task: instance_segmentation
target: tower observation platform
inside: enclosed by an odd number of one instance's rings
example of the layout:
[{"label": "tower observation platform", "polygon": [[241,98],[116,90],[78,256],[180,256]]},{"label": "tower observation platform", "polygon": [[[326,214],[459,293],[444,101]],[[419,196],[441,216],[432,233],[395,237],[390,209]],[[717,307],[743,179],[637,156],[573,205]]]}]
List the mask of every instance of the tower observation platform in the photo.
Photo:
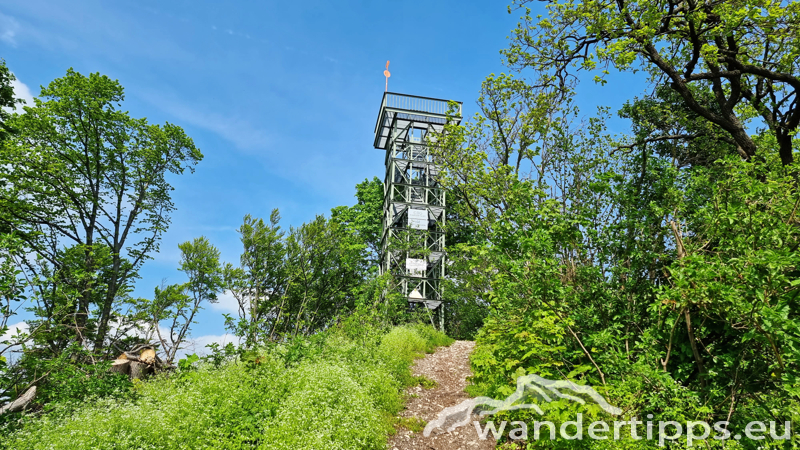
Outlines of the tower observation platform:
[{"label": "tower observation platform", "polygon": [[381,104],[375,128],[374,148],[386,151],[380,266],[381,273],[392,273],[397,289],[412,304],[422,304],[431,309],[437,309],[442,303],[441,281],[445,273],[445,245],[446,193],[439,183],[440,168],[431,147],[447,123],[460,123],[462,103],[457,101],[455,110],[451,112],[448,100],[385,92]]}]

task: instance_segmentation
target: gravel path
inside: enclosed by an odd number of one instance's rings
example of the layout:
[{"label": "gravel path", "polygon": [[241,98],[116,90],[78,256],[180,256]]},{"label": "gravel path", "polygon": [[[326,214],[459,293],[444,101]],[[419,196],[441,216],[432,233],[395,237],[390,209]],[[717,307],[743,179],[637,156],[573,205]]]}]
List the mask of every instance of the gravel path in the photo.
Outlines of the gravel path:
[{"label": "gravel path", "polygon": [[[408,398],[405,410],[400,413],[400,417],[416,417],[422,419],[427,423],[435,419],[444,408],[454,406],[469,398],[464,389],[467,384],[466,378],[471,375],[468,358],[474,347],[474,341],[457,341],[448,347],[440,347],[436,352],[416,361],[412,370],[415,376],[422,375],[438,383],[437,387],[428,390],[418,386],[407,390]],[[410,450],[414,449],[435,450],[486,450],[495,448],[494,439],[480,440],[472,423],[469,425],[458,428],[450,432],[440,428],[435,430],[427,437],[423,436],[423,432],[414,432],[402,429],[389,439],[388,450]]]}]

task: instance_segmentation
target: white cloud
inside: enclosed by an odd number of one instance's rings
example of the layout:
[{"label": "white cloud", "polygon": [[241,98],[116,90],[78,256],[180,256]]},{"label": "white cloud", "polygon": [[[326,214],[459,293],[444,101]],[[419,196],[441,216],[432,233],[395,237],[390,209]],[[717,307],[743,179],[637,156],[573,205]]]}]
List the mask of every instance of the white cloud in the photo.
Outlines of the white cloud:
[{"label": "white cloud", "polygon": [[217,311],[224,313],[232,314],[234,317],[238,317],[239,307],[238,302],[230,291],[224,291],[222,294],[218,295],[216,303],[211,303],[211,309]]},{"label": "white cloud", "polygon": [[[24,322],[19,322],[9,326],[7,332],[0,336],[0,351],[4,350],[6,345],[1,343],[5,341],[11,341],[12,337],[20,333],[27,333],[29,330],[29,325]],[[2,355],[10,362],[14,362],[18,357],[17,353],[21,347],[20,345],[14,345],[5,350]]]},{"label": "white cloud", "polygon": [[17,47],[16,36],[20,27],[18,22],[12,17],[0,13],[0,40],[10,46]]},{"label": "white cloud", "polygon": [[29,330],[29,325],[24,322],[19,322],[8,326],[9,328],[7,332],[0,337],[0,342],[2,341],[11,340],[12,336],[16,335],[20,333],[27,333]]},{"label": "white cloud", "polygon": [[23,105],[16,105],[16,112],[20,113],[24,112],[21,106],[34,106],[33,95],[30,89],[27,85],[20,81],[18,77],[10,83],[13,88],[15,97],[23,99],[26,103]]},{"label": "white cloud", "polygon": [[15,33],[13,30],[5,29],[1,31],[0,32],[0,40],[4,42],[13,47],[16,47]]},{"label": "white cloud", "polygon": [[189,339],[183,344],[181,349],[176,353],[175,362],[189,354],[195,353],[201,356],[209,354],[210,350],[206,346],[212,343],[218,343],[222,347],[230,343],[237,345],[239,341],[237,337],[228,333],[221,335],[204,335]]},{"label": "white cloud", "polygon": [[208,111],[208,108],[194,107],[184,104],[179,101],[170,101],[163,95],[153,92],[151,93],[143,94],[143,98],[150,103],[179,120],[178,125],[183,125],[183,122],[208,130],[230,141],[242,150],[259,149],[264,149],[270,140],[264,130],[252,125],[248,120],[229,115]]}]

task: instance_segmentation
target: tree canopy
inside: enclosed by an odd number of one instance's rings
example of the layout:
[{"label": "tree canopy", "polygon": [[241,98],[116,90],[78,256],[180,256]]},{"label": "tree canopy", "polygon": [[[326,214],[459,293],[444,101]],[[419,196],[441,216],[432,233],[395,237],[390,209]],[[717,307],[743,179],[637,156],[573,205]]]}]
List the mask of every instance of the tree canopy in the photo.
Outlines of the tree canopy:
[{"label": "tree canopy", "polygon": [[[167,174],[180,174],[202,160],[202,154],[180,127],[168,123],[162,126],[149,124],[145,119],[136,119],[120,109],[125,93],[119,83],[99,74],[83,75],[70,69],[65,77],[57,79],[44,88],[33,106],[26,106],[24,114],[14,115],[8,123],[17,131],[0,150],[0,222],[19,236],[37,257],[26,261],[26,268],[37,281],[36,290],[41,315],[71,328],[77,340],[91,342],[98,348],[103,348],[114,309],[130,289],[140,267],[158,248],[159,239],[167,228],[173,208]],[[91,306],[97,306],[97,316],[91,316]],[[62,317],[52,318],[57,309]]]},{"label": "tree canopy", "polygon": [[[727,142],[748,161],[757,154],[758,147],[748,131],[748,123],[755,117],[759,117],[775,137],[782,163],[786,166],[794,161],[792,140],[800,121],[797,97],[800,81],[798,74],[800,55],[800,7],[797,3],[768,0],[742,1],[636,1],[618,0],[570,2],[547,2],[548,15],[533,17],[528,7],[522,21],[513,33],[511,45],[504,53],[510,66],[520,69],[531,68],[538,73],[536,84],[563,91],[575,83],[578,71],[602,71],[595,77],[600,83],[610,67],[620,70],[645,70],[653,83],[666,85],[680,96],[687,109],[726,134],[715,136]],[[708,136],[708,132],[682,132],[668,138],[688,140]],[[648,138],[664,140],[667,134]],[[524,7],[526,0],[515,3]]]}]

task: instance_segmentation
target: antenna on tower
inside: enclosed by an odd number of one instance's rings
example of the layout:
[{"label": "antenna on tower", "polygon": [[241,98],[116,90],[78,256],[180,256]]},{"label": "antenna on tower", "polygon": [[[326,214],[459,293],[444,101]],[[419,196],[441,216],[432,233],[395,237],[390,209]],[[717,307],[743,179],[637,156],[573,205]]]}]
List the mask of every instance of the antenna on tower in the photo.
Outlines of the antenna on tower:
[{"label": "antenna on tower", "polygon": [[389,67],[390,61],[387,60],[386,65],[386,70],[383,72],[386,78],[386,82],[385,91],[388,91],[388,80],[391,75],[391,74],[388,69]]}]

